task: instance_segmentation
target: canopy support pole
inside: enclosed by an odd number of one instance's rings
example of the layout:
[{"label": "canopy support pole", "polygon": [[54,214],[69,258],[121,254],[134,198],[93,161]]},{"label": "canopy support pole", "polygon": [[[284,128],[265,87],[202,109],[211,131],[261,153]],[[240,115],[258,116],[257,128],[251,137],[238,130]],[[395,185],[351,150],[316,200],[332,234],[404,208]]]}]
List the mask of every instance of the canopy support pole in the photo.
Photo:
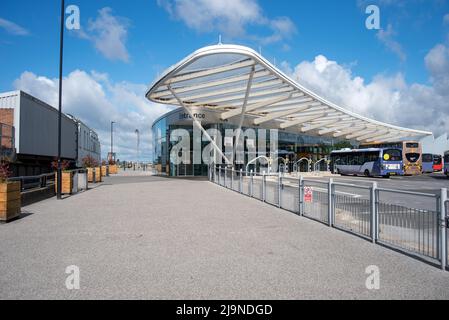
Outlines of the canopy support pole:
[{"label": "canopy support pole", "polygon": [[[233,152],[232,157],[233,163],[234,161],[239,143],[239,141],[241,134],[241,129],[243,125],[244,120],[250,92],[252,87],[253,79],[255,71],[255,66],[252,66],[247,85],[245,96],[242,107],[242,111],[236,136],[236,141]],[[244,141],[243,143],[243,149],[244,147]]]},{"label": "canopy support pole", "polygon": [[210,141],[215,151],[217,151],[220,155],[225,161],[228,165],[233,163],[224,155],[224,154],[220,148],[219,148],[214,139],[211,138],[211,137],[204,128],[200,122],[196,119],[191,111],[178,96],[174,90],[172,89],[171,85],[168,85],[168,88],[172,94],[178,102],[186,111],[192,119],[194,124],[200,129],[206,138],[206,139]]}]

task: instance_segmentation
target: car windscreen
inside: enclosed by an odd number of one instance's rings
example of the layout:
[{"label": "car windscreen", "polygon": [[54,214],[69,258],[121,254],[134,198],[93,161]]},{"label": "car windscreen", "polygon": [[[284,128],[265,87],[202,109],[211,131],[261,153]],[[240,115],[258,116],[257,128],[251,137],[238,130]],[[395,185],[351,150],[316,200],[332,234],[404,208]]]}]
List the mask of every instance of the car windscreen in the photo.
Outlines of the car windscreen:
[{"label": "car windscreen", "polygon": [[423,154],[422,159],[423,162],[433,162],[433,155],[431,154]]},{"label": "car windscreen", "polygon": [[402,154],[401,150],[395,149],[385,149],[383,153],[383,160],[386,161],[401,161],[402,159]]}]

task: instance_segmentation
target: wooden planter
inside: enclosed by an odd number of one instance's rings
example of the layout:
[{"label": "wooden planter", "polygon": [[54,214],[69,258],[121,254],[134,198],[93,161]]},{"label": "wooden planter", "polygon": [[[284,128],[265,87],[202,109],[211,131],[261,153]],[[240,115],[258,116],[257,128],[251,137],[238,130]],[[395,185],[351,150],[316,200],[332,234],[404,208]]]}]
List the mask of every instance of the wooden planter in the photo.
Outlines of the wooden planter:
[{"label": "wooden planter", "polygon": [[116,165],[110,165],[109,168],[109,173],[112,174],[118,174],[118,166]]},{"label": "wooden planter", "polygon": [[10,182],[8,183],[0,183],[0,221],[5,222],[9,221],[19,216],[21,212],[21,201],[20,182]]},{"label": "wooden planter", "polygon": [[102,166],[101,169],[101,173],[102,177],[108,176],[107,175],[107,166]]},{"label": "wooden planter", "polygon": [[[97,183],[102,182],[101,175],[101,169],[102,168],[99,167],[95,168],[95,183]],[[88,172],[88,182],[93,183],[94,181],[94,177],[93,168],[87,168]]]},{"label": "wooden planter", "polygon": [[[71,172],[62,172],[62,182],[61,193],[64,194],[72,194],[73,186],[73,173]],[[57,193],[57,188],[58,184],[57,173],[56,176],[55,190]]]}]

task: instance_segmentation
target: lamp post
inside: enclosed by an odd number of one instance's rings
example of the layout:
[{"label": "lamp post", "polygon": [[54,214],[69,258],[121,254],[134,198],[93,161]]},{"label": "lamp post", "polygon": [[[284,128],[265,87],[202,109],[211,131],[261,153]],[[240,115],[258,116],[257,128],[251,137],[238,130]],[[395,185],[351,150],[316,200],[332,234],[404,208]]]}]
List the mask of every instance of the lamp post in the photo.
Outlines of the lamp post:
[{"label": "lamp post", "polygon": [[57,158],[58,162],[57,167],[57,198],[59,201],[62,197],[62,180],[61,159],[61,155],[62,143],[61,138],[62,127],[61,129],[62,121],[62,84],[63,62],[63,52],[64,30],[65,3],[65,1],[63,0],[61,2],[60,30],[60,52],[59,75],[59,91],[58,114],[58,153]]},{"label": "lamp post", "polygon": [[137,163],[139,163],[139,154],[140,138],[140,132],[137,128],[135,131],[135,132],[137,136],[137,144],[136,151]]},{"label": "lamp post", "polygon": [[112,162],[113,158],[113,125],[116,123],[113,121],[111,121],[111,152],[110,159]]}]

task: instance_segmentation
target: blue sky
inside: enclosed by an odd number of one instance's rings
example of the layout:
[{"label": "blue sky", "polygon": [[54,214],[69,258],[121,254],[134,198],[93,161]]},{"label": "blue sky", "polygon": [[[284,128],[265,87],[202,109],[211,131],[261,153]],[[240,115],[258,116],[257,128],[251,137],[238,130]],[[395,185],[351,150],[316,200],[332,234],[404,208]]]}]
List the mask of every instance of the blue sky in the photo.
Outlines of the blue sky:
[{"label": "blue sky", "polygon": [[[118,120],[119,148],[125,157],[132,157],[132,147],[128,144],[134,132],[133,126],[140,125],[144,136],[145,157],[150,157],[150,122],[168,108],[149,104],[142,95],[145,88],[159,73],[200,47],[218,42],[218,35],[222,34],[223,42],[242,44],[262,51],[263,55],[299,81],[356,111],[376,117],[382,117],[384,109],[393,106],[396,111],[389,114],[388,122],[420,128],[434,125],[439,134],[447,130],[448,107],[444,102],[446,88],[439,88],[436,79],[443,83],[447,78],[441,73],[449,64],[449,0],[381,0],[377,1],[351,0],[336,1],[330,0],[307,1],[233,0],[222,1],[214,0],[132,0],[73,0],[65,3],[77,5],[81,13],[81,31],[66,31],[64,71],[71,97],[65,97],[68,110],[79,116],[99,131],[103,143],[107,146],[107,129],[110,118]],[[2,0],[0,4],[0,57],[1,65],[0,92],[22,88],[53,104],[55,103],[54,82],[58,76],[59,24],[59,0],[21,1]],[[431,124],[428,119],[401,118],[396,114],[402,114],[401,103],[420,104],[432,93],[434,89],[441,97],[431,105],[439,104],[439,121]],[[368,30],[365,26],[367,4],[379,5],[382,30]],[[358,97],[375,96],[372,100],[359,107],[348,94],[354,89]],[[343,77],[347,82],[346,86],[329,88],[335,76]],[[99,103],[83,97],[96,94],[104,95]],[[318,70],[324,81],[314,82],[313,72]],[[383,102],[384,90],[392,97]],[[422,96],[413,96],[418,89],[423,91]],[[381,111],[373,111],[373,100]],[[324,60],[325,72],[319,66]],[[361,87],[357,79],[364,79]],[[89,88],[82,87],[90,82]],[[147,112],[144,108],[154,108]]]}]

